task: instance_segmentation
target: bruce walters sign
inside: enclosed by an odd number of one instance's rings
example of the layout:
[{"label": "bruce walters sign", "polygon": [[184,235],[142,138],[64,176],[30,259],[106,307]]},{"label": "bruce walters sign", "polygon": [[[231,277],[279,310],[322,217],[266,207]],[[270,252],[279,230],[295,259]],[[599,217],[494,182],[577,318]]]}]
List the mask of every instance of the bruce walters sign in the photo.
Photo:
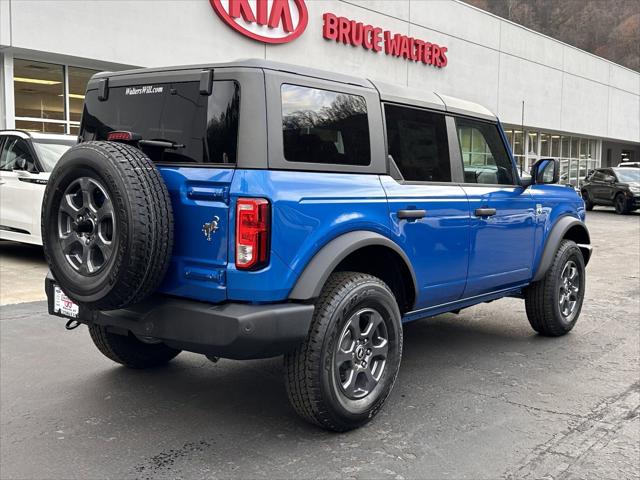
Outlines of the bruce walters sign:
[{"label": "bruce walters sign", "polygon": [[[292,42],[305,32],[308,22],[309,14],[304,0],[209,0],[213,8],[222,21],[242,35],[257,41],[270,44],[279,44]],[[322,36],[326,40],[365,49],[375,54],[394,56],[405,60],[441,68],[447,67],[448,62],[446,46],[386,30],[380,27],[327,12],[323,14]]]}]

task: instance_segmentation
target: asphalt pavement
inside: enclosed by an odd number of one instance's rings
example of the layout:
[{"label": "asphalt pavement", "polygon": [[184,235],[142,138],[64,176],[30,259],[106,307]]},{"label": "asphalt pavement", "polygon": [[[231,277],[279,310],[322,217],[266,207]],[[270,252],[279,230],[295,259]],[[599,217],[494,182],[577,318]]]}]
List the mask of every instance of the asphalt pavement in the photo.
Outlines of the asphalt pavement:
[{"label": "asphalt pavement", "polygon": [[566,337],[551,339],[538,336],[528,326],[522,300],[506,299],[406,325],[404,356],[398,381],[383,411],[368,426],[346,434],[327,433],[299,420],[289,406],[282,377],[281,359],[209,362],[202,356],[184,353],[165,368],[136,372],[119,366],[102,356],[91,342],[85,326],[65,332],[63,319],[47,316],[45,302],[16,303],[25,299],[43,298],[40,292],[19,285],[42,281],[43,263],[31,247],[24,247],[26,261],[15,244],[0,244],[0,288],[4,305],[0,307],[0,479],[205,478],[313,479],[318,478],[444,479],[515,478],[519,479],[640,478],[640,215],[616,216],[612,210],[600,209],[587,215],[595,251],[587,270],[588,286],[583,312],[575,329]]}]

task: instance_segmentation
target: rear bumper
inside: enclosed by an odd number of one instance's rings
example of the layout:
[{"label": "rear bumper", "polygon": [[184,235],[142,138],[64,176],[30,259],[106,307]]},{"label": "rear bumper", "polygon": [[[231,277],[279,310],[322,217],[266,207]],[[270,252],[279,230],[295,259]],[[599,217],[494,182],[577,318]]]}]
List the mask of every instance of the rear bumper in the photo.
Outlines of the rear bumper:
[{"label": "rear bumper", "polygon": [[[82,323],[108,326],[115,333],[126,334],[130,331],[137,336],[158,339],[175,348],[213,356],[235,359],[267,358],[291,351],[306,338],[311,322],[314,309],[313,305],[298,303],[288,303],[261,305],[230,303],[216,305],[159,295],[150,298],[142,303],[124,309],[111,311],[97,311],[85,309],[81,305],[77,320]],[[54,279],[48,274],[45,284],[49,314],[61,316],[53,310],[53,296]]]}]

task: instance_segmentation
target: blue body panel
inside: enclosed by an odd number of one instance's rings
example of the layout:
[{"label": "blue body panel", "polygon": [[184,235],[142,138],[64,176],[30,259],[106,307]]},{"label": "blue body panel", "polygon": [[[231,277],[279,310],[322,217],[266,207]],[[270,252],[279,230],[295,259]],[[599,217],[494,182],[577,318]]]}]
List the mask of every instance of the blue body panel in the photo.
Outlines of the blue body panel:
[{"label": "blue body panel", "polygon": [[[402,184],[388,176],[293,171],[228,169],[161,166],[160,170],[168,187],[174,208],[175,240],[172,262],[161,291],[171,295],[215,303],[226,301],[268,303],[285,301],[304,269],[322,247],[344,233],[363,230],[378,233],[395,242],[410,259],[417,280],[417,296],[413,311],[406,314],[405,321],[438,314],[515,293],[530,281],[540,260],[546,239],[557,219],[567,214],[584,221],[584,204],[573,189],[556,185],[535,185],[528,188],[504,186],[440,184]],[[264,197],[272,203],[272,218],[270,263],[267,268],[253,272],[237,270],[234,265],[235,205],[238,197]],[[399,220],[396,212],[401,209],[425,209],[428,215],[418,220]],[[473,211],[480,207],[495,207],[499,214],[486,218],[475,217]],[[204,224],[216,219],[218,228],[208,241],[202,230]]]},{"label": "blue body panel", "polygon": [[[227,299],[225,281],[228,256],[230,228],[228,199],[230,186],[235,173],[235,169],[219,169],[184,167],[163,167],[159,168],[169,192],[172,202],[174,218],[174,241],[173,254],[169,270],[160,289],[163,293],[192,299],[218,303]],[[218,217],[218,229],[209,241],[202,232],[203,225]]]},{"label": "blue body panel", "polygon": [[521,187],[503,186],[465,185],[464,189],[468,196],[471,213],[478,208],[495,208],[497,212],[496,216],[478,217],[472,214],[471,221],[469,270],[464,296],[471,297],[484,294],[528,281],[532,276],[532,263],[534,236],[536,225],[535,203],[528,189]]},{"label": "blue body panel", "polygon": [[[271,265],[265,270],[249,273],[236,270],[231,264],[227,274],[229,299],[245,301],[270,302],[285,300],[297,279],[314,255],[331,240],[347,232],[358,230],[368,230],[392,238],[385,195],[377,175],[304,172],[268,170],[237,170],[232,186],[232,217],[229,224],[234,224],[233,212],[235,199],[245,196],[268,198],[272,203],[272,222]],[[233,231],[230,238],[230,246],[234,245]]]},{"label": "blue body panel", "polygon": [[[458,300],[463,294],[468,270],[470,240],[469,233],[470,218],[469,203],[463,187],[453,184],[400,184],[390,177],[382,176],[381,181],[388,197],[390,222],[393,230],[392,238],[406,253],[414,268],[418,285],[418,294],[414,308],[419,309]],[[416,221],[398,220],[397,211],[402,209],[419,209],[426,210],[426,217]]]}]

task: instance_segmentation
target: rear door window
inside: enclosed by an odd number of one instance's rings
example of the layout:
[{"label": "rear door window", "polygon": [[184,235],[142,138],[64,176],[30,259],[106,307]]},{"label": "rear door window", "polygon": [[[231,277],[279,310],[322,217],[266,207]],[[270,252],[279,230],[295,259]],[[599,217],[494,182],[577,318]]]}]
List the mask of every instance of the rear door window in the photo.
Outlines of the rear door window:
[{"label": "rear door window", "polygon": [[287,161],[294,162],[329,164],[356,165],[365,166],[371,163],[371,154],[368,117],[365,97],[322,89],[283,84],[281,89],[282,99],[282,117],[284,156]]},{"label": "rear door window", "polygon": [[389,153],[396,163],[404,179],[408,181],[445,182],[451,182],[451,168],[445,119],[444,115],[411,108],[389,105],[385,105],[386,124]]},{"label": "rear door window", "polygon": [[240,92],[238,83],[232,81],[215,81],[212,96],[200,95],[198,82],[188,82],[154,85],[132,86],[110,88],[107,101],[99,101],[97,90],[87,91],[82,122],[81,135],[85,141],[94,140],[105,140],[111,131],[128,131],[146,140],[162,140],[172,142],[176,148],[141,147],[153,161],[165,163],[222,164],[236,164],[237,155]]}]

